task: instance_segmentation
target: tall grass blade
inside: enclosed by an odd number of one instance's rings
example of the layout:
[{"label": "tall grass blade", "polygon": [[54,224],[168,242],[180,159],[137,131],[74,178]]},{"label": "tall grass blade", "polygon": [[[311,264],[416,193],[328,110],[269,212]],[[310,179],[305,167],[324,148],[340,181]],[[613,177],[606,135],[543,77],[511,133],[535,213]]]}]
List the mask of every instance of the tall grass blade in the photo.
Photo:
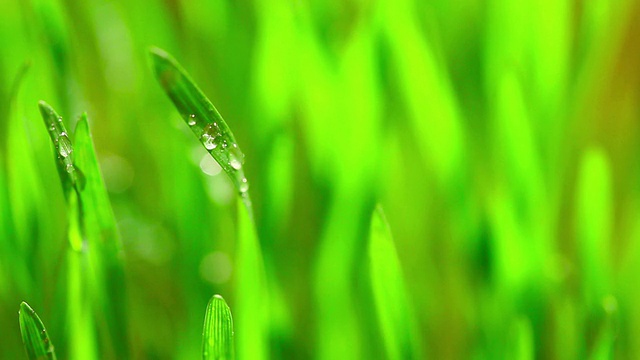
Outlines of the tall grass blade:
[{"label": "tall grass blade", "polygon": [[39,360],[55,360],[56,358],[54,347],[51,341],[43,323],[39,317],[31,307],[26,302],[22,302],[20,306],[19,317],[20,328],[24,345],[29,359],[32,360],[36,359]]},{"label": "tall grass blade", "polygon": [[202,354],[204,360],[230,360],[234,359],[233,322],[231,312],[225,300],[219,295],[214,295],[209,302],[206,309],[203,332]]},{"label": "tall grass blade", "polygon": [[379,205],[372,215],[370,233],[369,251],[370,269],[370,278],[378,317],[378,321],[382,334],[388,359],[414,359],[421,358],[417,346],[409,302],[398,258],[389,227],[381,207]]},{"label": "tall grass blade", "polygon": [[248,191],[249,185],[243,170],[244,155],[240,149],[229,127],[210,101],[173,57],[161,49],[151,48],[150,53],[156,78],[183,118],[199,140],[230,178],[241,196],[241,200],[238,204],[238,233],[237,256],[238,272],[236,289],[238,294],[236,318],[239,359],[260,359],[267,358],[265,325],[267,311],[266,300],[266,282],[262,255],[253,217],[253,212]]},{"label": "tall grass blade", "polygon": [[599,307],[602,300],[610,290],[610,257],[611,251],[609,243],[611,237],[613,204],[611,172],[607,155],[600,149],[590,149],[583,156],[578,181],[576,197],[576,226],[577,238],[580,244],[579,251],[583,283],[583,294],[590,306]]},{"label": "tall grass blade", "polygon": [[229,175],[238,191],[243,194],[248,191],[248,183],[243,171],[244,155],[237,143],[233,134],[225,121],[211,102],[197,86],[187,73],[175,59],[163,50],[156,48],[151,48],[150,53],[156,77],[162,87],[195,135],[227,174]]},{"label": "tall grass blade", "polygon": [[255,226],[248,212],[238,200],[238,241],[236,253],[237,262],[236,321],[238,352],[238,359],[266,359],[268,353],[266,345],[265,328],[265,321],[267,321],[268,308],[265,277],[263,261]]},{"label": "tall grass blade", "polygon": [[126,300],[124,288],[125,279],[121,256],[121,240],[117,229],[116,222],[102,177],[95,152],[86,114],[82,114],[76,126],[74,136],[74,142],[76,150],[76,164],[78,169],[82,169],[85,179],[85,185],[80,192],[80,201],[82,209],[82,229],[84,237],[91,248],[89,255],[96,278],[100,285],[97,289],[102,311],[96,311],[101,321],[107,324],[110,341],[119,358],[125,357],[127,353],[127,338],[126,323],[125,308]]}]

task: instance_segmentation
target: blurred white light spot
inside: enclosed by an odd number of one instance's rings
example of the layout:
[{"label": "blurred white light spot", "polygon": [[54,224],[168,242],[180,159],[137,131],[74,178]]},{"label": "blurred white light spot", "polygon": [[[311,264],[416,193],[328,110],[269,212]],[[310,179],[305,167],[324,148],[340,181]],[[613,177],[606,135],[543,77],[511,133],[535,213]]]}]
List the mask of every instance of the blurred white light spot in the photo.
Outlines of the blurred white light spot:
[{"label": "blurred white light spot", "polygon": [[151,224],[136,220],[132,218],[126,218],[118,223],[118,225],[122,238],[125,251],[130,251],[146,261],[155,265],[162,265],[168,262],[173,257],[174,249],[174,244],[168,232],[160,224]]},{"label": "blurred white light spot", "polygon": [[206,153],[201,159],[199,165],[202,171],[206,174],[210,176],[214,176],[219,174],[221,172],[221,168],[218,163],[214,160],[210,154]]},{"label": "blurred white light spot", "polygon": [[229,256],[225,253],[216,251],[205,256],[200,263],[199,271],[202,278],[207,281],[214,284],[221,284],[227,282],[230,278],[232,271],[232,265]]}]

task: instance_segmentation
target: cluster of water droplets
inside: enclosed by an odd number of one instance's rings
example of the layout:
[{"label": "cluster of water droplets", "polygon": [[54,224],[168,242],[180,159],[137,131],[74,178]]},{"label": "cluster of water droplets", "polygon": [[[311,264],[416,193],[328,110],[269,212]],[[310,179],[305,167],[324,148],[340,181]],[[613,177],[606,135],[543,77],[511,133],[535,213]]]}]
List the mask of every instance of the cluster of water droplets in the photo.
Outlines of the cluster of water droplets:
[{"label": "cluster of water droplets", "polygon": [[249,185],[247,180],[242,170],[244,162],[244,155],[238,146],[228,132],[222,129],[220,125],[216,122],[206,124],[202,130],[201,134],[198,134],[198,127],[193,128],[198,122],[195,114],[190,114],[187,118],[187,122],[194,130],[199,137],[201,142],[208,151],[215,151],[217,155],[216,159],[226,163],[233,171],[238,182],[240,192],[244,193],[248,191]]},{"label": "cluster of water droplets", "polygon": [[[69,138],[68,134],[63,130],[62,117],[57,117],[57,123],[52,123],[49,129],[53,134],[54,144],[58,153],[58,157],[62,162],[65,166],[65,171],[70,174],[73,174],[76,170],[73,164],[73,147]],[[59,131],[59,135],[56,136],[56,130]]]},{"label": "cluster of water droplets", "polygon": [[58,158],[64,168],[64,170],[69,176],[72,182],[83,186],[83,179],[82,175],[74,165],[73,162],[73,154],[74,150],[70,139],[64,128],[62,117],[57,117],[57,121],[52,122],[49,128],[57,153]]}]

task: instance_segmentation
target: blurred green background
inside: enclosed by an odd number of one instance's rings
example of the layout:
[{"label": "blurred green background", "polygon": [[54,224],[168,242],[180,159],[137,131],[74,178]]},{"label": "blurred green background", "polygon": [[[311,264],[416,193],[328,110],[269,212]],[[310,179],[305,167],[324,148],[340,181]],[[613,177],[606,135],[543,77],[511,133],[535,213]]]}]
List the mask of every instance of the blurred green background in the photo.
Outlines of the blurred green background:
[{"label": "blurred green background", "polygon": [[199,357],[205,304],[215,292],[223,295],[233,311],[242,294],[235,291],[237,224],[235,194],[231,182],[194,138],[153,77],[147,51],[151,44],[166,49],[180,61],[228,122],[244,152],[269,287],[268,347],[272,358],[329,359],[386,358],[369,282],[368,234],[371,215],[377,202],[384,208],[396,246],[416,329],[417,357],[441,359],[640,359],[640,165],[640,2],[633,0],[235,0],[2,0],[0,10],[0,359],[25,359],[17,318],[20,301],[28,301],[44,321],[60,358],[68,358],[70,343],[66,313],[67,210],[47,133],[36,105],[42,98],[57,109],[70,129],[82,111],[87,111],[98,157],[123,243],[125,303],[130,357],[138,359],[193,359]]}]

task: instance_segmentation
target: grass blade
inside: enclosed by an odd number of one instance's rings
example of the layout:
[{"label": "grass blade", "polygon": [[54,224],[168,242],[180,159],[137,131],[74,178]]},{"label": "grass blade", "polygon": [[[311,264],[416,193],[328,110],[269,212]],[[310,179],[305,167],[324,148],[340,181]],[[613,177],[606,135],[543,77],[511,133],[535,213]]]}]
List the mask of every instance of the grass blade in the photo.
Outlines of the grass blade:
[{"label": "grass blade", "polygon": [[202,349],[203,359],[208,360],[229,360],[234,359],[233,324],[231,312],[225,300],[219,295],[214,295],[209,302],[206,309],[203,332],[203,338]]},{"label": "grass blade", "polygon": [[578,186],[576,190],[576,228],[577,238],[580,243],[579,254],[583,280],[583,292],[590,306],[599,307],[602,300],[610,291],[610,261],[611,251],[609,242],[611,237],[613,205],[611,170],[608,157],[602,149],[592,148],[585,152],[583,156],[578,179]]},{"label": "grass blade", "polygon": [[261,250],[253,218],[253,212],[248,191],[249,185],[243,171],[244,156],[228,126],[213,105],[174,58],[161,49],[153,48],[150,51],[154,72],[160,84],[194,134],[231,179],[242,198],[238,205],[238,230],[237,259],[238,267],[237,286],[238,300],[236,316],[237,320],[239,352],[238,357],[242,359],[260,359],[267,358],[267,352],[264,323],[267,319],[266,292],[266,282]]},{"label": "grass blade", "polygon": [[248,213],[238,200],[238,237],[236,261],[237,265],[236,325],[238,330],[237,342],[238,342],[238,359],[268,359],[264,325],[267,320],[267,305],[266,281],[261,250],[254,224]]},{"label": "grass blade", "polygon": [[409,303],[399,262],[388,224],[379,205],[373,213],[371,223],[369,249],[371,283],[378,316],[378,321],[382,332],[388,359],[415,359],[420,358],[415,337],[414,326],[410,312]]},{"label": "grass blade", "polygon": [[174,58],[163,50],[156,48],[151,48],[150,53],[156,77],[162,87],[195,135],[227,174],[229,175],[238,191],[243,194],[248,191],[248,183],[243,171],[244,155],[240,149],[231,130],[212,103],[197,86],[186,72]]},{"label": "grass blade", "polygon": [[98,317],[107,324],[110,341],[119,358],[127,357],[127,344],[128,344],[126,327],[121,325],[127,323],[125,312],[126,298],[124,288],[125,279],[121,256],[121,241],[107,191],[102,178],[88,124],[87,115],[83,114],[76,125],[74,136],[74,142],[76,150],[76,164],[78,169],[82,169],[85,180],[85,185],[79,193],[82,212],[81,218],[83,235],[91,248],[89,255],[99,285],[98,290],[102,311],[97,311]]},{"label": "grass blade", "polygon": [[22,302],[20,306],[19,317],[20,328],[24,345],[29,359],[33,360],[34,359],[42,360],[46,359],[55,360],[56,358],[54,347],[47,333],[43,323],[39,317],[31,307],[26,302]]},{"label": "grass blade", "polygon": [[83,186],[84,178],[80,171],[74,166],[74,149],[61,117],[55,111],[50,105],[43,101],[39,101],[39,107],[40,111],[51,139],[55,147],[57,160],[56,162],[58,171],[65,191],[66,196],[72,187],[80,190]]}]

